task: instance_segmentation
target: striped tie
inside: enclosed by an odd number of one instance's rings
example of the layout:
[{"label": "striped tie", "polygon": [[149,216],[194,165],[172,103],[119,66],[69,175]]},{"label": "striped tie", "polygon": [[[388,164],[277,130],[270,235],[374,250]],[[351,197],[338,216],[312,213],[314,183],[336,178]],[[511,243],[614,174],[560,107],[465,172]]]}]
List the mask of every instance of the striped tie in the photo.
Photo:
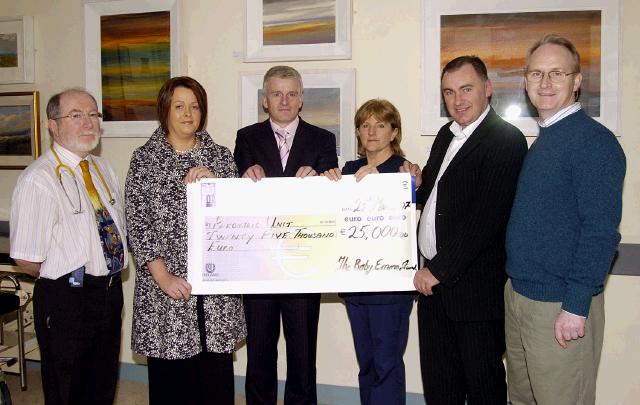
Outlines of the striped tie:
[{"label": "striped tie", "polygon": [[278,139],[278,147],[283,170],[285,169],[290,150],[290,148],[287,142],[287,134],[288,134],[286,130],[279,129],[275,131]]},{"label": "striped tie", "polygon": [[118,230],[110,214],[103,204],[92,180],[87,160],[81,160],[80,165],[82,172],[84,181],[90,200],[94,209],[98,231],[106,263],[109,270],[109,275],[122,270],[124,262],[124,254],[122,240]]}]

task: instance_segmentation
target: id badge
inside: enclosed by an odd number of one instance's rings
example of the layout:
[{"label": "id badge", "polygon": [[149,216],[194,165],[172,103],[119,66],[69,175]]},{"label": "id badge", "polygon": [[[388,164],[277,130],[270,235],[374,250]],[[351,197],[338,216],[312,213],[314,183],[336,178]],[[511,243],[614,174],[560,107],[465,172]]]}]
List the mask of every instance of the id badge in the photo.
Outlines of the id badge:
[{"label": "id badge", "polygon": [[82,287],[83,285],[84,278],[85,272],[85,266],[73,271],[70,275],[68,280],[69,282],[70,287]]}]

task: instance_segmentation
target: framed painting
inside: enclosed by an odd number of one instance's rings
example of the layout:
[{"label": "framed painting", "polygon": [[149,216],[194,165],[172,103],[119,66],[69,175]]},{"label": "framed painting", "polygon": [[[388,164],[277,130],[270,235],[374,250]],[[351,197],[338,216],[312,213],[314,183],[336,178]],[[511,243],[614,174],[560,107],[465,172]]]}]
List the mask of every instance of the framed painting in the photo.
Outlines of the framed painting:
[{"label": "framed painting", "polygon": [[0,17],[0,84],[25,83],[34,83],[34,54],[33,31],[33,18],[30,16],[23,16],[19,17]]},{"label": "framed painting", "polygon": [[351,17],[352,9],[351,0],[328,0],[319,2],[315,0],[245,0],[245,37],[244,60],[248,62],[269,61],[349,59],[351,58]]},{"label": "framed painting", "polygon": [[423,105],[422,110],[422,134],[433,135],[450,119],[442,101],[440,89],[440,72],[447,62],[461,55],[477,55],[485,62],[494,89],[491,104],[498,114],[521,129],[526,136],[536,136],[538,131],[536,110],[528,99],[524,84],[525,59],[528,48],[537,40],[550,33],[555,33],[565,37],[573,42],[581,56],[581,70],[583,78],[579,100],[587,113],[616,133],[618,127],[619,71],[618,51],[619,47],[619,4],[615,2],[570,0],[563,3],[561,8],[549,0],[543,0],[535,5],[522,8],[521,3],[515,0],[501,1],[498,8],[497,0],[488,1],[486,5],[467,0],[453,4],[438,4],[425,0]]},{"label": "framed painting", "polygon": [[[355,70],[350,69],[342,70],[314,70],[300,71],[304,86],[304,103],[303,108],[300,112],[300,117],[309,123],[328,130],[336,135],[337,153],[341,168],[347,160],[353,160],[356,156],[356,141],[353,120],[355,112]],[[268,115],[262,108],[262,83],[264,73],[241,73],[240,82],[241,105],[240,110],[240,128],[268,119]]]},{"label": "framed painting", "polygon": [[147,0],[143,1],[126,0],[125,1],[85,3],[85,27],[86,87],[97,99],[99,108],[103,114],[103,137],[124,137],[149,136],[158,126],[156,118],[156,97],[163,83],[170,78],[181,74],[181,50],[179,34],[180,30],[179,24],[180,0]]},{"label": "framed painting", "polygon": [[0,169],[22,169],[38,158],[41,152],[41,145],[39,111],[39,91],[17,92],[0,93],[0,163]]}]

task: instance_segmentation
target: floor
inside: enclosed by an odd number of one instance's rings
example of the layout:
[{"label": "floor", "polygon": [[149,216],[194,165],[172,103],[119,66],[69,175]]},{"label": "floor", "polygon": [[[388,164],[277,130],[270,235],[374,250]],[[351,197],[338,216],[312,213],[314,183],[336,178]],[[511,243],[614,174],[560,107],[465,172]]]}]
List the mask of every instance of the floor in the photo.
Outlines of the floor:
[{"label": "floor", "polygon": [[[11,393],[12,401],[14,405],[35,405],[44,404],[41,386],[40,373],[39,369],[35,369],[27,368],[28,388],[26,391],[21,391],[19,376],[15,375],[6,375],[5,377]],[[147,390],[146,384],[121,380],[119,384],[116,399],[113,405],[148,405]],[[245,405],[245,400],[243,396],[236,396],[235,405]],[[277,404],[283,404],[279,400]]]}]

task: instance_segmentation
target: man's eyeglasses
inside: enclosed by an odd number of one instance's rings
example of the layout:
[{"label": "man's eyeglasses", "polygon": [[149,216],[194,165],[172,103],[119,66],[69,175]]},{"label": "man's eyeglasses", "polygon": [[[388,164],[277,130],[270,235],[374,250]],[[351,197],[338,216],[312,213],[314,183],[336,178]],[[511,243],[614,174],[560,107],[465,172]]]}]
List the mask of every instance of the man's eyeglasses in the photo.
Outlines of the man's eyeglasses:
[{"label": "man's eyeglasses", "polygon": [[567,76],[573,75],[579,72],[565,72],[557,70],[553,70],[548,72],[544,72],[536,70],[526,72],[526,77],[529,82],[541,82],[546,74],[547,75],[551,83],[558,84],[563,83]]},{"label": "man's eyeglasses", "polygon": [[88,118],[95,121],[100,119],[104,116],[98,112],[92,112],[86,113],[78,111],[74,111],[64,116],[60,116],[51,119],[56,120],[65,118],[69,118],[73,121],[79,122],[85,118]]}]

